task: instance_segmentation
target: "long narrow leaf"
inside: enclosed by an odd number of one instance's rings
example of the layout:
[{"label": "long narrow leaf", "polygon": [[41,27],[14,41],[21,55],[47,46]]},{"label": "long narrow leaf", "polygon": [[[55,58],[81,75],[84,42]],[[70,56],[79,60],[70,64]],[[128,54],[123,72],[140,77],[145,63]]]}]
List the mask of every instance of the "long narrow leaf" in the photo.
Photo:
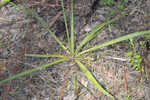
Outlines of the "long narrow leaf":
[{"label": "long narrow leaf", "polygon": [[73,86],[76,91],[78,87],[77,86],[77,73],[73,73],[72,80]]},{"label": "long narrow leaf", "polygon": [[32,69],[27,70],[18,74],[11,76],[8,78],[4,80],[0,81],[0,85],[2,85],[2,84],[14,79],[18,78],[22,76],[26,75],[39,70],[46,68],[55,64],[65,61],[67,61],[67,59],[61,59],[59,60],[45,64],[38,67],[36,67]]},{"label": "long narrow leaf", "polygon": [[116,43],[126,40],[136,37],[141,35],[148,34],[149,33],[150,35],[150,30],[146,30],[148,31],[144,31],[132,33],[128,35],[127,35],[114,39],[107,42],[105,42],[101,44],[96,45],[93,47],[83,51],[78,54],[78,56],[88,52],[97,50],[97,49],[111,45],[115,43]]},{"label": "long narrow leaf", "polygon": [[46,54],[25,54],[25,56],[32,57],[45,58],[53,57],[58,58],[67,58],[65,56],[59,55]]},{"label": "long narrow leaf", "polygon": [[75,60],[75,61],[83,72],[84,72],[85,75],[92,84],[94,84],[95,87],[104,94],[109,97],[113,99],[114,99],[114,96],[113,96],[102,87],[97,81],[91,73],[79,60]]},{"label": "long narrow leaf", "polygon": [[0,7],[4,5],[9,2],[11,1],[9,0],[1,0],[0,3]]},{"label": "long narrow leaf", "polygon": [[74,23],[73,10],[73,0],[71,0],[71,4],[70,13],[70,19],[71,33],[71,52],[73,56],[74,54]]},{"label": "long narrow leaf", "polygon": [[67,49],[64,45],[56,36],[47,26],[44,22],[43,20],[42,22],[42,19],[40,17],[36,16],[33,15],[34,18],[40,23],[41,23],[41,24],[50,34],[56,41],[64,50],[68,50]]},{"label": "long narrow leaf", "polygon": [[96,32],[97,32],[103,28],[105,26],[110,24],[118,19],[118,17],[115,18],[106,22],[102,24],[100,24],[93,29],[93,30],[88,33],[88,35],[83,39],[85,40],[82,40],[76,50],[75,54],[77,54],[83,46],[87,43],[97,35]]},{"label": "long narrow leaf", "polygon": [[70,52],[71,50],[71,43],[69,35],[68,24],[67,23],[67,19],[64,7],[64,0],[61,0],[61,4],[63,12],[64,19],[66,31],[68,44],[69,46]]},{"label": "long narrow leaf", "polygon": [[20,10],[21,10],[25,13],[33,16],[42,26],[42,27],[46,29],[50,34],[57,42],[64,50],[68,52],[66,47],[64,45],[56,36],[47,26],[45,23],[40,17],[36,16],[36,15],[33,10],[29,9],[26,9],[13,3],[14,2],[10,2],[11,6],[12,5]]}]

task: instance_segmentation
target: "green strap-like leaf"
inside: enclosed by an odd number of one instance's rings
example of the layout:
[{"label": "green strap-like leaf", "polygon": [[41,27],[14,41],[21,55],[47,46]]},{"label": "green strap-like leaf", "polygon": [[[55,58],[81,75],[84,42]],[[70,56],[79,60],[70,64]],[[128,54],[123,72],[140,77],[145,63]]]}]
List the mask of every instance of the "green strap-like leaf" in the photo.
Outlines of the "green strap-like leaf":
[{"label": "green strap-like leaf", "polygon": [[93,29],[93,30],[88,33],[88,35],[83,39],[85,40],[82,40],[77,48],[75,53],[77,54],[83,46],[91,40],[97,35],[96,32],[97,32],[105,26],[110,24],[118,19],[118,17],[115,18],[106,22],[102,24],[100,24]]},{"label": "green strap-like leaf", "polygon": [[71,0],[71,4],[70,13],[70,26],[71,30],[70,28],[71,32],[71,52],[73,56],[74,54],[74,43],[75,45],[74,40],[74,22],[73,9],[73,0]]},{"label": "green strap-like leaf", "polygon": [[40,17],[36,16],[36,15],[33,10],[29,9],[26,9],[13,3],[14,2],[10,2],[10,4],[19,9],[20,10],[21,10],[25,13],[33,16],[42,26],[42,27],[46,29],[50,34],[57,42],[66,52],[67,50],[67,53],[69,53],[67,49],[64,45],[56,36],[47,26],[45,23]]},{"label": "green strap-like leaf", "polygon": [[101,44],[96,45],[93,47],[83,51],[78,54],[78,56],[88,52],[94,51],[100,48],[108,46],[119,42],[133,38],[141,35],[148,34],[149,33],[150,35],[150,30],[148,30],[146,31],[138,32],[132,33],[128,35],[123,36],[109,41],[107,42],[105,42]]},{"label": "green strap-like leaf", "polygon": [[63,14],[65,25],[67,38],[69,49],[71,52],[71,43],[69,35],[68,24],[67,23],[67,19],[64,7],[64,0],[61,0],[61,5],[63,12]]},{"label": "green strap-like leaf", "polygon": [[104,94],[109,97],[113,99],[114,99],[114,96],[113,96],[102,87],[97,81],[91,73],[86,67],[86,66],[83,65],[79,60],[75,60],[75,61],[83,72],[84,72],[85,75],[92,84],[94,84],[95,87]]},{"label": "green strap-like leaf", "polygon": [[56,60],[56,61],[45,64],[38,67],[36,67],[32,69],[27,70],[18,74],[11,76],[8,78],[4,80],[0,81],[0,85],[2,85],[2,84],[14,79],[18,78],[22,76],[26,75],[39,70],[46,68],[55,64],[65,61],[69,60],[67,59],[59,59],[61,60]]},{"label": "green strap-like leaf", "polygon": [[65,56],[59,55],[46,54],[25,54],[25,56],[32,57],[45,58],[53,57],[58,58],[67,58]]},{"label": "green strap-like leaf", "polygon": [[72,78],[73,87],[74,87],[76,91],[78,87],[77,86],[77,73],[73,73]]},{"label": "green strap-like leaf", "polygon": [[0,7],[4,5],[9,2],[11,1],[9,0],[1,0],[0,3]]}]

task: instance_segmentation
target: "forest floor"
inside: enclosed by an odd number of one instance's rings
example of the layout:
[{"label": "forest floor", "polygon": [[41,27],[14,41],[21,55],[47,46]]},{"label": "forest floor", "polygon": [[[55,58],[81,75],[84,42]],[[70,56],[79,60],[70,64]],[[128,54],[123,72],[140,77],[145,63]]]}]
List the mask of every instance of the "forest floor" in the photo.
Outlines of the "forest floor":
[{"label": "forest floor", "polygon": [[[6,79],[8,77],[32,68],[34,68],[43,64],[54,61],[55,60],[50,58],[44,59],[32,57],[27,57],[23,56],[27,53],[38,54],[56,54],[63,53],[59,46],[50,35],[32,16],[28,15],[9,4],[8,4],[0,8],[0,80]],[[72,62],[65,62],[47,68],[16,79],[3,84],[0,88],[0,100],[112,100],[103,94],[98,91],[88,80],[81,71],[76,64],[72,64]],[[137,32],[146,30],[150,29],[150,0],[128,0],[128,3],[124,4],[122,8],[116,8],[119,4],[120,0],[114,0],[114,5],[107,5],[101,2],[96,2],[96,0],[75,0],[74,6],[75,6],[74,12],[76,44],[78,44],[86,34],[88,32],[93,28],[99,24],[105,22],[109,19],[113,18],[118,15],[125,14],[124,16],[120,17],[120,19],[106,27],[101,31],[101,34],[89,42],[88,46],[83,49],[87,48],[92,45],[102,43],[133,32]],[[124,41],[98,50],[88,55],[94,59],[94,61],[90,61],[86,63],[87,67],[92,73],[101,85],[114,96],[118,100],[150,100],[150,79],[146,77],[145,73],[140,74],[140,70],[133,69],[126,54],[132,50],[129,48],[130,44],[129,41]],[[58,38],[66,43],[65,30],[65,26],[61,6],[61,0],[15,0],[14,3],[23,7],[33,9],[38,16],[45,21],[48,27],[55,33]],[[140,52],[139,41],[147,41],[142,36],[134,39],[135,46],[138,46]],[[78,90],[75,90],[72,81],[72,77],[77,75],[77,82]],[[65,5],[67,9],[69,6],[69,0],[65,0]],[[69,16],[68,11],[66,16]],[[148,53],[145,55],[149,55]],[[143,67],[147,67],[146,65]],[[147,68],[144,69],[148,70]]]}]

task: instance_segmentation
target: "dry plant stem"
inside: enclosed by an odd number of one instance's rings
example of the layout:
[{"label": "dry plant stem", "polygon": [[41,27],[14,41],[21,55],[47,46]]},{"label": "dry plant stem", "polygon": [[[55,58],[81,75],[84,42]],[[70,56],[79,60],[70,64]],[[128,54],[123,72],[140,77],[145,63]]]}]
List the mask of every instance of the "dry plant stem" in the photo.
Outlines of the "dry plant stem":
[{"label": "dry plant stem", "polygon": [[41,93],[37,93],[36,96],[37,99],[35,100],[41,100],[40,95],[39,94]]},{"label": "dry plant stem", "polygon": [[7,100],[8,94],[11,90],[13,83],[11,80],[9,87],[7,88],[5,84],[3,85],[4,93],[2,100]]},{"label": "dry plant stem", "polygon": [[22,49],[22,54],[20,58],[21,58],[21,61],[23,61],[25,56],[24,56],[26,52],[27,48],[26,49],[27,45],[28,44],[24,44],[24,47]]},{"label": "dry plant stem", "polygon": [[123,71],[124,83],[124,87],[126,91],[127,94],[128,92],[127,82],[126,73],[126,69],[124,63],[122,63],[123,67]]},{"label": "dry plant stem", "polygon": [[2,85],[3,90],[4,94],[1,98],[2,100],[6,100],[7,90],[6,86],[4,85],[6,84]]},{"label": "dry plant stem", "polygon": [[64,89],[65,87],[66,81],[66,77],[69,72],[70,71],[66,71],[64,77],[64,81],[61,88],[60,93],[60,99],[58,100],[63,100]]},{"label": "dry plant stem", "polygon": [[30,92],[31,87],[30,89],[30,80],[27,80],[26,82],[27,90],[27,92],[28,90],[27,95],[30,95],[29,90]]},{"label": "dry plant stem", "polygon": [[56,16],[52,19],[52,21],[48,26],[48,28],[51,28],[53,25],[62,14],[62,11],[59,11]]},{"label": "dry plant stem", "polygon": [[[50,28],[54,25],[58,18],[62,15],[62,11],[59,11],[57,14],[52,20],[48,26],[48,28]],[[48,30],[44,29],[43,33],[47,31]]]},{"label": "dry plant stem", "polygon": [[142,70],[143,66],[141,64],[140,69],[140,71],[138,73],[137,83],[140,83],[141,78],[142,74]]}]

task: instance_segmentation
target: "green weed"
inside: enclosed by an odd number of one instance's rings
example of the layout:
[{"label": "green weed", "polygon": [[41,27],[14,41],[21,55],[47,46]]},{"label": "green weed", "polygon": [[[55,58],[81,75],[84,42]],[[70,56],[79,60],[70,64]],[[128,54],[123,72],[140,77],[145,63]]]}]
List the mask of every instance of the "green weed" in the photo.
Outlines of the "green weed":
[{"label": "green weed", "polygon": [[120,11],[123,16],[127,14],[126,13],[124,10],[125,8],[125,4],[129,3],[128,2],[128,0],[120,0],[116,6],[116,7],[111,10],[111,12],[109,12],[108,16],[111,16],[115,14],[119,11]]},{"label": "green weed", "polygon": [[[126,54],[128,57],[128,59],[130,63],[132,68],[136,70],[139,70],[141,66],[142,59],[141,56],[141,52],[137,50],[138,48],[137,44],[136,46],[135,43],[134,44],[133,39],[130,39],[129,42],[129,49],[132,51],[130,51]],[[144,43],[142,42],[140,42],[140,46],[145,48]]]},{"label": "green weed", "polygon": [[[130,39],[129,42],[129,49],[130,51],[126,54],[128,57],[129,63],[130,63],[132,68],[136,70],[140,70],[141,65],[142,61],[143,60],[141,56],[142,56],[141,51],[144,50],[144,52],[147,48],[145,41],[146,42],[150,42],[150,34],[145,34],[147,35],[144,35],[145,40],[143,41],[139,41],[139,46],[136,42],[135,44],[133,39]],[[144,69],[141,70],[144,72]]]},{"label": "green weed", "polygon": [[9,2],[11,1],[9,0],[1,0],[0,3],[0,7],[4,5]]},{"label": "green weed", "polygon": [[109,6],[113,5],[114,4],[114,0],[99,0],[102,2],[108,5]]},{"label": "green weed", "polygon": [[[117,8],[122,9],[123,9],[125,4],[128,3],[128,0],[119,0],[119,2],[117,6]],[[111,6],[116,2],[113,0],[100,0],[100,2],[102,2],[109,6]]]},{"label": "green weed", "polygon": [[[74,25],[73,6],[73,0],[71,0],[70,17],[70,28],[69,30],[68,28],[66,14],[64,8],[64,4],[63,0],[61,2],[61,3],[63,11],[64,19],[65,22],[68,45],[69,46],[65,46],[62,41],[59,40],[55,35],[47,26],[44,21],[35,14],[33,10],[29,9],[25,9],[21,7],[14,4],[15,3],[10,2],[10,4],[14,6],[18,9],[22,11],[27,14],[31,15],[45,28],[56,41],[60,46],[64,52],[64,55],[58,54],[57,55],[51,54],[46,55],[38,54],[25,54],[25,56],[31,57],[46,58],[50,58],[48,57],[54,58],[58,58],[60,59],[53,62],[48,62],[48,63],[35,68],[31,69],[25,71],[14,75],[7,78],[7,79],[0,81],[0,85],[9,81],[31,73],[53,65],[59,63],[66,61],[70,61],[76,63],[83,72],[84,74],[93,85],[100,91],[105,95],[111,98],[112,99],[116,98],[115,97],[102,87],[92,74],[87,68],[84,64],[84,62],[88,60],[88,59],[84,57],[84,54],[88,53],[92,51],[98,50],[100,48],[104,47],[126,40],[131,39],[138,36],[150,33],[150,30],[143,31],[139,32],[132,33],[115,39],[99,44],[96,45],[85,50],[82,50],[83,46],[85,46],[90,40],[94,39],[97,35],[101,33],[100,30],[102,30],[102,28],[109,25],[119,19],[119,17],[114,18],[102,24],[100,24],[88,33],[87,32],[87,36],[81,41],[79,45],[76,45],[74,35]],[[74,85],[75,89],[77,87],[76,84],[75,79],[74,81]],[[70,29],[70,34],[69,36],[69,31]]]},{"label": "green weed", "polygon": [[131,100],[131,96],[129,95],[125,96],[124,95],[124,100]]}]

